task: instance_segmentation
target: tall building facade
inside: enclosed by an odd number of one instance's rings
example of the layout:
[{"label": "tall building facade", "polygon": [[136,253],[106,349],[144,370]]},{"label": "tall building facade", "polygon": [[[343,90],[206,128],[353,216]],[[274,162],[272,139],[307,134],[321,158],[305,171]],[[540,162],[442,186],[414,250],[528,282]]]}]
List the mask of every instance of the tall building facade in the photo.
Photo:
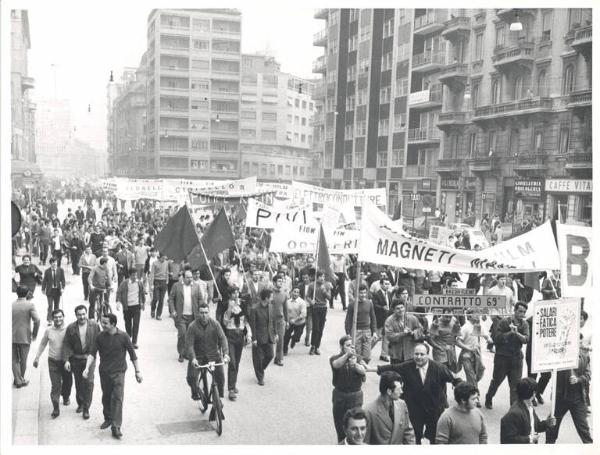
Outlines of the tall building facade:
[{"label": "tall building facade", "polygon": [[[316,148],[323,148],[323,185],[334,187],[387,187],[391,209],[399,202],[405,217],[419,216],[436,206],[452,221],[495,213],[508,220],[530,217],[548,218],[560,211],[565,220],[591,220],[591,64],[592,22],[590,9],[461,9],[369,10],[331,9],[315,11],[315,19],[326,19],[326,28],[315,36],[312,44],[325,47],[325,55],[315,62],[315,70],[323,73],[323,91],[316,90],[324,104],[324,125],[315,125]],[[521,23],[521,31],[510,31],[512,23]]]},{"label": "tall building facade", "polygon": [[67,158],[67,152],[71,145],[75,131],[71,118],[71,110],[69,101],[65,99],[40,99],[36,100],[37,107],[36,130],[36,156],[37,162],[44,175],[56,177],[62,176],[66,173],[71,174],[67,170],[73,162]]},{"label": "tall building facade", "polygon": [[28,73],[28,51],[31,45],[28,14],[27,10],[11,10],[11,163],[12,167],[11,176],[13,183],[24,183],[30,186],[40,175],[40,170],[36,164],[35,147],[35,113],[36,107],[29,97],[29,90],[34,88],[34,80]]},{"label": "tall building facade", "polygon": [[147,170],[149,176],[186,176],[220,178],[237,178],[240,173],[240,126],[241,36],[241,16],[238,11],[213,9],[163,9],[152,11],[148,17],[147,78],[147,145],[148,149]]},{"label": "tall building facade", "polygon": [[315,109],[311,95],[314,90],[314,83],[282,72],[279,65],[273,57],[262,55],[242,55],[242,81],[240,142],[242,165],[242,177],[256,176],[262,180],[292,180],[308,181],[312,179],[316,166],[311,148],[313,140],[313,129],[311,122]]}]

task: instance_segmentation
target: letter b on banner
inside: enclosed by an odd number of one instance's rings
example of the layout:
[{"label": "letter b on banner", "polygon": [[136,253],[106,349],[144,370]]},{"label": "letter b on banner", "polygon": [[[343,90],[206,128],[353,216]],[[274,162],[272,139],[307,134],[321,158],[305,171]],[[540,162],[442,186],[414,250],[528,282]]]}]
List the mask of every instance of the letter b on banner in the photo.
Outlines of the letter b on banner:
[{"label": "letter b on banner", "polygon": [[561,279],[562,297],[591,297],[592,291],[592,281],[593,269],[591,266],[591,250],[592,228],[579,226],[559,224],[557,226],[557,238],[558,242],[561,267]]},{"label": "letter b on banner", "polygon": [[569,284],[575,286],[581,286],[585,284],[589,268],[587,260],[590,252],[590,245],[588,239],[585,237],[567,234],[566,236],[567,252],[567,279]]}]

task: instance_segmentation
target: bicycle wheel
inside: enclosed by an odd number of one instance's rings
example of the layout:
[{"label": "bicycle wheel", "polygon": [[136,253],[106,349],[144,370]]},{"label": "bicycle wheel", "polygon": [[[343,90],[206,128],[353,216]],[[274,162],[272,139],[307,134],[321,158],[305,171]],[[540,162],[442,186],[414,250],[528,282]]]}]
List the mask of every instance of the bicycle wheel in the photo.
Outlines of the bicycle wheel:
[{"label": "bicycle wheel", "polygon": [[214,413],[214,417],[216,424],[216,433],[220,436],[222,433],[222,421],[224,417],[222,411],[222,405],[221,400],[219,396],[217,386],[213,385],[212,389],[212,393],[213,407],[212,409]]},{"label": "bicycle wheel", "polygon": [[202,383],[205,381],[204,375],[201,373],[198,378],[197,388],[200,397],[199,404],[200,411],[204,414],[206,411],[208,407],[208,397],[206,392],[205,391]]}]

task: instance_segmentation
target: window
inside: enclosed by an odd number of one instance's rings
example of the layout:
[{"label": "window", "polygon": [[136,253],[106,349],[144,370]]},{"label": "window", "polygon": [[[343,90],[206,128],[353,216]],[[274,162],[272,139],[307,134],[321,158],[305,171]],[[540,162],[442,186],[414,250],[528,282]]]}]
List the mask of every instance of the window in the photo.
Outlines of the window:
[{"label": "window", "polygon": [[290,165],[286,165],[285,168],[285,174],[286,176],[290,176],[291,172],[291,167]]},{"label": "window", "polygon": [[387,86],[389,87],[385,87],[380,90],[380,101],[379,99],[380,104],[386,104],[390,102],[391,96],[391,87]]},{"label": "window", "polygon": [[299,125],[300,119],[300,117],[296,115],[295,117],[294,115],[294,123],[295,125]]},{"label": "window", "polygon": [[208,60],[204,60],[192,59],[192,69],[199,70],[203,70],[208,71],[209,69],[209,62]]},{"label": "window", "polygon": [[572,29],[577,27],[581,25],[581,9],[579,8],[573,8],[568,10],[569,12],[569,29]]},{"label": "window", "polygon": [[[358,105],[362,105],[367,104],[368,98],[366,89],[359,89],[357,93],[357,95]],[[408,84],[408,79],[407,82]]]},{"label": "window", "polygon": [[283,165],[279,165],[277,166],[278,174],[278,175],[282,175],[283,173]]},{"label": "window", "polygon": [[514,85],[513,96],[513,100],[518,100],[522,98],[523,98],[523,77],[518,75],[515,79]]},{"label": "window", "polygon": [[197,18],[193,18],[192,21],[193,29],[196,31],[205,32],[209,32],[210,30],[210,20],[201,19]]},{"label": "window", "polygon": [[262,129],[261,132],[261,139],[263,140],[272,141],[276,140],[276,130],[272,130]]},{"label": "window", "polygon": [[400,61],[407,60],[410,56],[410,50],[411,50],[408,42],[403,42],[405,43],[399,43],[398,48],[398,56],[397,60]]},{"label": "window", "polygon": [[391,159],[391,166],[403,166],[404,157],[403,150],[401,149],[394,149],[392,150]]},{"label": "window", "polygon": [[518,156],[519,154],[519,133],[520,133],[519,129],[513,128],[510,133],[509,150],[509,156]]},{"label": "window", "polygon": [[261,163],[260,171],[260,175],[266,175],[267,173],[267,164],[265,163]]},{"label": "window", "polygon": [[208,141],[204,139],[191,139],[191,148],[194,150],[208,150]]},{"label": "window", "polygon": [[474,157],[478,155],[478,148],[477,133],[473,133],[470,135],[469,146],[469,155],[470,157]]},{"label": "window", "polygon": [[288,114],[287,117],[287,121],[288,123],[292,123],[293,121],[293,116],[290,114]]},{"label": "window", "polygon": [[209,107],[209,104],[207,99],[203,99],[205,100],[193,100],[191,103],[191,107],[192,111],[196,110],[197,111],[208,111]]},{"label": "window", "polygon": [[538,90],[537,92],[538,96],[543,97],[548,97],[548,87],[546,81],[546,72],[545,70],[541,70],[538,75],[537,82],[537,86]]},{"label": "window", "polygon": [[401,131],[405,130],[406,126],[407,113],[396,113],[394,116],[394,131]]},{"label": "window", "polygon": [[479,104],[479,90],[480,86],[478,82],[473,85],[471,96],[472,100],[472,106],[474,110]]},{"label": "window", "polygon": [[356,35],[354,35],[350,37],[348,41],[348,51],[351,52],[357,50],[358,46],[358,36]]},{"label": "window", "polygon": [[298,174],[298,168],[297,166],[293,166],[293,177],[296,177]]},{"label": "window", "polygon": [[569,140],[569,136],[570,132],[569,127],[561,127],[560,131],[559,144],[559,154],[564,156],[568,152]]},{"label": "window", "polygon": [[501,48],[505,46],[506,32],[506,24],[502,23],[501,25],[496,28],[496,38],[495,45],[497,48]]},{"label": "window", "polygon": [[312,145],[313,140],[312,135],[308,135],[308,144],[311,145]]},{"label": "window", "polygon": [[302,117],[301,120],[301,124],[302,126],[306,126],[306,117]]},{"label": "window", "polygon": [[301,134],[301,141],[302,143],[306,143],[306,136],[305,134]]},{"label": "window", "polygon": [[497,79],[492,82],[492,93],[491,104],[497,104],[501,102],[501,84],[500,80]]},{"label": "window", "polygon": [[384,71],[391,70],[393,65],[393,52],[389,52],[382,56],[382,64],[381,71]]},{"label": "window", "polygon": [[370,37],[370,23],[369,23],[360,28],[360,42],[368,40]]},{"label": "window", "polygon": [[377,167],[378,167],[382,168],[387,167],[387,156],[388,152],[386,151],[381,151],[377,153]]},{"label": "window", "polygon": [[543,150],[543,132],[540,130],[536,130],[534,133],[534,139],[533,143],[534,153],[537,155],[541,154]]},{"label": "window", "polygon": [[242,139],[255,139],[256,137],[256,130],[252,129],[241,129],[241,135]]},{"label": "window", "polygon": [[350,80],[355,80],[356,78],[356,65],[352,65],[348,67],[347,74],[347,79]]},{"label": "window", "polygon": [[297,142],[299,141],[299,133],[294,133],[294,141]]},{"label": "window", "polygon": [[201,92],[205,92],[209,90],[209,81],[207,80],[192,80],[191,86],[191,90],[194,91]]},{"label": "window", "polygon": [[255,120],[256,118],[256,111],[246,111],[242,110],[241,113],[241,118],[244,119]]},{"label": "window", "polygon": [[262,120],[268,122],[276,122],[277,120],[277,113],[273,112],[263,112],[262,115]]},{"label": "window", "polygon": [[338,43],[337,39],[333,38],[331,38],[329,42],[328,48],[330,56],[336,53],[337,53]]},{"label": "window", "polygon": [[391,18],[384,23],[383,30],[383,37],[384,39],[388,37],[393,35],[394,29],[394,22],[393,18]]},{"label": "window", "polygon": [[551,32],[552,26],[553,10],[547,10],[542,13],[542,31],[541,42],[551,41]]},{"label": "window", "polygon": [[355,99],[354,95],[351,95],[346,98],[346,111],[351,111],[355,109]]},{"label": "window", "polygon": [[286,140],[290,142],[292,141],[292,132],[290,131],[286,131]]},{"label": "window", "polygon": [[207,169],[208,167],[208,160],[191,160],[191,168],[194,169]]},{"label": "window", "polygon": [[276,167],[275,164],[269,164],[269,174],[273,176],[274,176],[276,171]]},{"label": "window", "polygon": [[357,9],[350,9],[349,18],[349,22],[352,22],[358,20],[359,16],[359,10]]},{"label": "window", "polygon": [[264,74],[262,78],[263,85],[264,87],[277,88],[278,84],[278,77],[275,75],[268,75]]},{"label": "window", "polygon": [[357,168],[361,168],[365,166],[365,156],[364,151],[360,151],[356,150],[355,153],[354,167]]},{"label": "window", "polygon": [[364,121],[358,121],[356,125],[356,135],[359,136],[365,136],[366,134],[366,122]]},{"label": "window", "polygon": [[294,104],[296,108],[299,108],[300,106],[300,100],[296,98],[295,100],[294,98]]},{"label": "window", "polygon": [[315,103],[311,102],[309,104],[309,110],[312,111],[314,110],[314,104]]},{"label": "window", "polygon": [[354,135],[354,126],[351,124],[345,126],[345,139],[348,140],[353,139]]},{"label": "window", "polygon": [[344,168],[347,169],[351,168],[352,166],[352,153],[345,153],[344,156]]},{"label": "window", "polygon": [[194,39],[193,42],[193,46],[194,50],[198,51],[208,51],[209,49],[209,42],[208,40],[204,40]]},{"label": "window", "polygon": [[368,58],[362,58],[359,62],[359,74],[362,74],[368,72],[369,60]]},{"label": "window", "polygon": [[450,137],[450,158],[457,158],[458,156],[459,151],[460,135],[457,133],[452,133]]},{"label": "window", "polygon": [[574,67],[571,63],[565,67],[563,78],[563,89],[562,94],[564,95],[568,94],[572,92],[574,87]]},{"label": "window", "polygon": [[497,136],[498,136],[496,131],[490,131],[488,134],[488,147],[490,155],[495,153],[496,152],[497,140]]},{"label": "window", "polygon": [[481,33],[477,33],[475,41],[475,60],[482,60],[483,58],[483,42],[484,36],[483,32],[479,32]]},{"label": "window", "polygon": [[378,135],[381,136],[387,136],[389,133],[389,119],[380,119],[378,125]]},{"label": "window", "polygon": [[304,99],[302,102],[302,109],[307,109],[307,103]]},{"label": "window", "polygon": [[408,78],[402,78],[400,79],[396,79],[396,83],[395,88],[396,90],[395,95],[396,97],[407,96],[408,94]]}]

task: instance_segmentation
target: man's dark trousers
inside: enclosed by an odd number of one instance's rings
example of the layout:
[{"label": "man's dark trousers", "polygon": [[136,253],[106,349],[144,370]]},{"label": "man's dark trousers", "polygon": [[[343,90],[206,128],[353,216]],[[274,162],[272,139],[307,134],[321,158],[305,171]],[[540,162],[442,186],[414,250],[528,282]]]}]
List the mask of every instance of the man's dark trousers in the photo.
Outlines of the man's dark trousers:
[{"label": "man's dark trousers", "polygon": [[127,310],[123,312],[124,317],[124,321],[127,334],[131,337],[132,344],[137,344],[139,330],[141,311],[140,304],[133,306],[128,306]]},{"label": "man's dark trousers", "polygon": [[581,397],[578,397],[572,400],[557,399],[555,409],[556,425],[547,431],[546,436],[546,443],[551,444],[555,443],[558,437],[560,425],[564,416],[568,412],[570,412],[575,428],[583,443],[589,444],[593,443],[590,429],[587,418],[587,405]]},{"label": "man's dark trousers", "polygon": [[49,372],[51,383],[51,392],[50,394],[52,403],[58,406],[61,394],[64,400],[68,400],[70,396],[73,383],[73,378],[71,372],[67,372],[64,368],[64,361],[53,359],[49,357],[48,360]]},{"label": "man's dark trousers", "polygon": [[154,280],[154,285],[153,298],[151,304],[151,311],[157,316],[161,316],[162,314],[164,302],[164,298],[167,291],[167,284],[166,280]]},{"label": "man's dark trousers", "polygon": [[94,364],[90,367],[87,380],[82,375],[86,365],[86,358],[81,358],[71,357],[70,361],[71,365],[71,369],[73,373],[76,391],[76,399],[78,406],[82,406],[84,410],[89,410],[92,401],[94,385]]},{"label": "man's dark trousers", "polygon": [[423,437],[427,438],[430,442],[430,444],[435,444],[436,432],[437,423],[443,411],[424,410],[426,409],[419,407],[417,408],[409,409],[409,418],[413,427],[415,435],[416,444],[420,445]]},{"label": "man's dark trousers", "polygon": [[100,372],[100,379],[102,391],[102,395],[103,413],[105,421],[111,421],[113,427],[120,427],[122,423],[122,415],[124,395],[124,388],[125,372],[114,372],[112,373]]},{"label": "man's dark trousers", "polygon": [[338,439],[338,442],[342,441],[345,437],[345,433],[343,427],[343,417],[346,411],[355,407],[361,407],[363,404],[363,391],[351,392],[342,392],[334,389],[332,393],[333,412],[334,424]]},{"label": "man's dark trousers", "polygon": [[185,356],[186,352],[185,353],[186,347],[185,345],[186,341],[186,337],[187,329],[194,320],[194,315],[179,315],[174,321],[175,327],[177,330],[177,350],[179,355]]},{"label": "man's dark trousers", "polygon": [[496,354],[494,358],[494,364],[493,375],[486,397],[486,401],[491,401],[495,395],[499,386],[507,376],[510,389],[510,402],[511,406],[517,399],[516,388],[517,383],[522,377],[523,363],[523,359],[514,357],[500,355]]},{"label": "man's dark trousers", "polygon": [[47,303],[48,301],[47,320],[48,322],[52,321],[52,310],[59,309],[61,293],[59,289],[55,288],[54,289],[50,289],[46,291]]},{"label": "man's dark trousers", "polygon": [[311,338],[311,345],[318,349],[320,345],[326,320],[327,310],[327,306],[313,306],[312,313],[312,320],[313,322]]},{"label": "man's dark trousers", "polygon": [[90,291],[89,287],[89,283],[88,281],[90,273],[89,271],[85,272],[82,272],[82,280],[84,295],[84,300],[88,301]]},{"label": "man's dark trousers", "polygon": [[259,342],[257,345],[252,347],[252,359],[256,377],[258,381],[264,381],[264,371],[274,357],[274,345],[270,343],[261,344]]}]

